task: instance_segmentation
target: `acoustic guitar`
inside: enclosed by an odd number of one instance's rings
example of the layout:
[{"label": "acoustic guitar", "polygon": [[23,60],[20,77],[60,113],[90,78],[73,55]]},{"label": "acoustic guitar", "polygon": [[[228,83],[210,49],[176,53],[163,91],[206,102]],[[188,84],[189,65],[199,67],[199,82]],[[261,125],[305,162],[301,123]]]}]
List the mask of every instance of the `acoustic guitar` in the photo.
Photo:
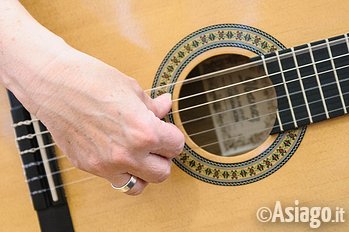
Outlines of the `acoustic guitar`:
[{"label": "acoustic guitar", "polygon": [[[287,222],[281,220],[260,222],[269,215],[259,210],[265,206],[273,210],[278,201],[283,207],[293,207],[295,215],[306,208],[319,207],[332,210],[332,216],[337,216],[338,209],[349,210],[349,148],[348,141],[349,119],[345,116],[349,109],[349,42],[348,38],[349,2],[340,0],[326,1],[229,0],[213,1],[199,0],[181,1],[67,0],[22,0],[23,5],[43,25],[61,37],[72,46],[109,64],[137,80],[152,98],[168,91],[172,93],[174,103],[171,111],[164,119],[177,125],[186,136],[185,150],[175,159],[171,177],[162,184],[150,185],[141,196],[131,197],[114,191],[106,181],[74,168],[54,144],[44,126],[27,112],[10,93],[10,100],[5,89],[1,89],[0,129],[1,177],[0,224],[1,231],[239,231],[311,231],[310,223],[297,221]],[[329,221],[324,212],[318,231],[348,231],[346,212],[340,222]]]}]

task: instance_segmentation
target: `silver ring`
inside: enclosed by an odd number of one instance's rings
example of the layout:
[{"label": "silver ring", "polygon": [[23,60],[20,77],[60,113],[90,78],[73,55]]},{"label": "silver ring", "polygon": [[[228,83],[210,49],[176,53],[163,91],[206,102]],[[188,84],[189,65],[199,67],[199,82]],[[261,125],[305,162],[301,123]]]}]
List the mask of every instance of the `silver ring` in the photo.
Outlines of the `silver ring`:
[{"label": "silver ring", "polygon": [[124,185],[120,187],[117,187],[115,186],[111,183],[112,188],[119,191],[125,193],[132,189],[134,187],[137,181],[137,178],[131,175],[131,176],[127,183]]}]

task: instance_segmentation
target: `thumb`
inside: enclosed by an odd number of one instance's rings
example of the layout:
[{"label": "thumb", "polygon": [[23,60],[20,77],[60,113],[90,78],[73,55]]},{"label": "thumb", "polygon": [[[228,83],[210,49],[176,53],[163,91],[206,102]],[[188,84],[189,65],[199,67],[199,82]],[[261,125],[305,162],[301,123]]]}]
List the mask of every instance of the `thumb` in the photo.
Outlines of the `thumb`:
[{"label": "thumb", "polygon": [[161,119],[169,112],[172,106],[171,94],[167,93],[164,94],[154,99],[151,99],[149,96],[148,99],[145,101],[144,101],[148,109],[152,111],[155,115],[157,117]]}]

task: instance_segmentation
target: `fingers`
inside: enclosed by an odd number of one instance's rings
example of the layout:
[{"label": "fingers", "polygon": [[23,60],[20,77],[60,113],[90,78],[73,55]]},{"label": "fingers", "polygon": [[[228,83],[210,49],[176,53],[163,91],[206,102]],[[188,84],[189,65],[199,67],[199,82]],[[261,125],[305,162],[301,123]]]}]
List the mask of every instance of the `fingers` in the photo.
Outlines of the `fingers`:
[{"label": "fingers", "polygon": [[157,140],[154,139],[156,142],[149,147],[151,153],[152,153],[168,158],[173,158],[180,154],[183,149],[185,140],[184,136],[180,130],[174,125],[170,123],[165,122],[161,120],[158,119],[153,121],[154,133],[152,136],[157,137]]},{"label": "fingers", "polygon": [[148,155],[138,158],[138,160],[131,166],[130,167],[130,173],[140,177],[147,182],[152,183],[160,183],[164,181],[170,176],[172,163],[171,159],[167,158],[154,154],[148,154]]},{"label": "fingers", "polygon": [[135,186],[130,189],[126,194],[133,195],[137,195],[141,193],[148,183],[161,183],[169,177],[171,170],[171,159],[176,156],[182,151],[184,144],[184,137],[180,130],[171,123],[167,123],[161,120],[170,110],[172,105],[171,94],[164,94],[154,99],[152,99],[143,92],[139,94],[140,98],[146,106],[148,110],[152,112],[149,117],[142,116],[143,120],[138,126],[143,129],[133,134],[130,130],[128,134],[132,135],[133,141],[137,141],[136,149],[133,150],[132,157],[127,165],[126,169],[129,174],[123,174],[118,176],[111,182],[117,186],[122,186],[130,180],[130,174],[138,177]]},{"label": "fingers", "polygon": [[166,93],[154,99],[152,99],[147,95],[143,92],[143,94],[142,99],[145,104],[149,110],[151,110],[155,115],[157,117],[161,119],[166,116],[166,114],[170,111],[172,104],[171,95],[170,93]]},{"label": "fingers", "polygon": [[157,118],[152,124],[155,131],[155,135],[151,135],[158,138],[153,140],[158,142],[156,144],[152,144],[150,152],[169,158],[172,158],[176,156],[182,151],[184,144],[184,137],[181,131],[171,123],[167,123],[159,119],[163,118],[170,110],[172,105],[171,95],[168,92],[152,100],[148,95],[143,96],[143,100],[149,110],[151,110]]},{"label": "fingers", "polygon": [[[139,162],[134,166],[129,168],[130,172],[137,179],[133,187],[131,182],[129,186],[131,188],[124,193],[131,195],[137,195],[143,192],[144,188],[150,183],[159,183],[164,181],[170,176],[171,168],[171,160],[154,154],[150,154],[145,156],[143,160]],[[125,173],[127,174],[120,174],[112,178],[111,182],[114,188],[120,188],[126,185],[131,179],[131,174]]]}]

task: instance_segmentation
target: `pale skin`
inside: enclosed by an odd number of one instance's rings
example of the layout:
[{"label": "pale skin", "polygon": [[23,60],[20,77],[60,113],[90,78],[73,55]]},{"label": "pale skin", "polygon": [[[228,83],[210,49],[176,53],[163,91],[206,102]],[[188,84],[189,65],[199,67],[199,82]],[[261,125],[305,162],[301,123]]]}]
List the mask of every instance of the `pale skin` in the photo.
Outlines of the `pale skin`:
[{"label": "pale skin", "polygon": [[184,144],[184,136],[175,126],[161,120],[169,111],[172,103],[170,96],[166,94],[154,99],[145,94],[136,81],[112,67],[67,45],[62,39],[48,31],[33,19],[17,0],[1,0],[0,9],[0,84],[12,91],[27,109],[44,123],[51,133],[57,145],[68,157],[74,166],[86,171],[104,178],[116,186],[123,186],[132,175],[137,177],[137,184],[126,194],[137,195],[142,192],[148,183],[159,183],[169,178],[171,167],[171,159],[180,153]]}]

